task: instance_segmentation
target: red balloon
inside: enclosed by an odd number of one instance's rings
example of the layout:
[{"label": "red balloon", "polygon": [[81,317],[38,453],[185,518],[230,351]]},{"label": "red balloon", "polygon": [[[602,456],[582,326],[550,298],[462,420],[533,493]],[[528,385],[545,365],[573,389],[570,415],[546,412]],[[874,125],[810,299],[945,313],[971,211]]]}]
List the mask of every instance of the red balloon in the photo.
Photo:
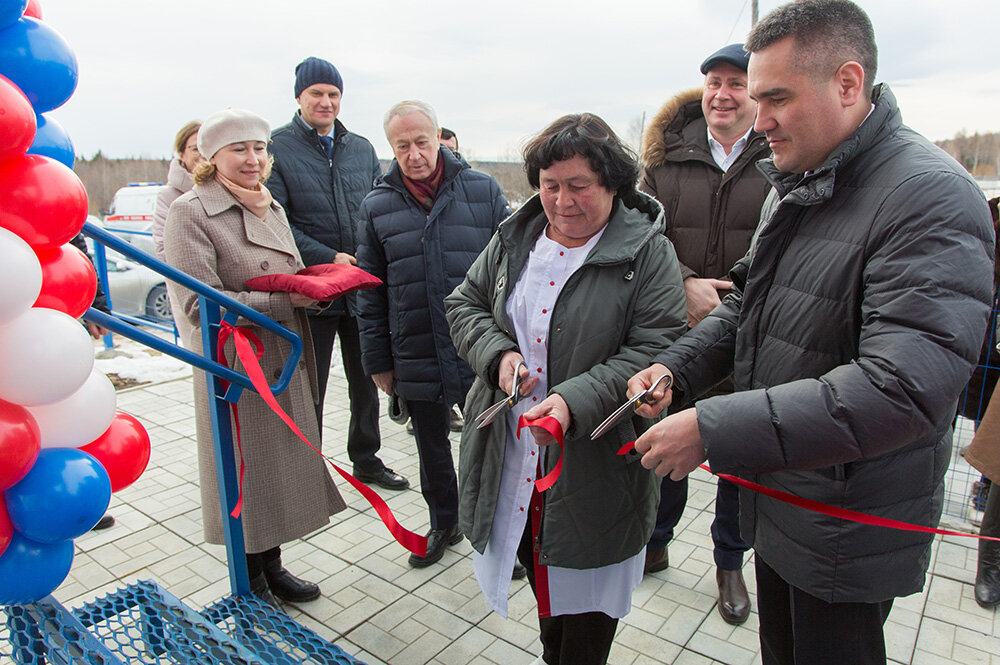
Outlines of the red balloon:
[{"label": "red balloon", "polygon": [[36,118],[32,107],[26,96],[15,84],[0,74],[0,160],[23,156],[32,144],[36,131]]},{"label": "red balloon", "polygon": [[73,171],[60,162],[40,155],[25,155],[21,157],[0,162],[0,225],[18,235],[35,250],[56,248],[70,241],[81,229],[86,220],[88,209],[87,195],[82,183]]},{"label": "red balloon", "polygon": [[65,313],[74,318],[80,318],[92,304],[97,289],[97,276],[93,265],[87,256],[73,245],[67,244],[55,249],[36,251],[42,271],[42,284],[40,293],[33,306],[54,309]]},{"label": "red balloon", "polygon": [[23,15],[34,18],[38,20],[42,20],[41,8],[39,2],[36,0],[29,0],[27,6]]},{"label": "red balloon", "polygon": [[0,400],[0,492],[8,489],[20,481],[28,472],[34,464],[40,450],[40,434],[38,426],[34,418],[27,409],[19,405]]},{"label": "red balloon", "polygon": [[94,456],[104,467],[110,476],[112,493],[127,487],[140,477],[147,465],[150,457],[150,439],[143,425],[134,417],[126,413],[118,411],[107,431],[95,440],[80,449]]},{"label": "red balloon", "polygon": [[5,500],[2,493],[0,493],[0,555],[2,555],[10,543],[13,535],[14,529],[7,510]]}]

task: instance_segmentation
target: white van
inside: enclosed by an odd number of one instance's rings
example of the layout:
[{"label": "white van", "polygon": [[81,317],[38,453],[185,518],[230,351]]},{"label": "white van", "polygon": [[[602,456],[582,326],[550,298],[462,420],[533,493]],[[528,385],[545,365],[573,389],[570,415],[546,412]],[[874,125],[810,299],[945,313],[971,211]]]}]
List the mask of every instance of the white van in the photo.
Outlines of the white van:
[{"label": "white van", "polygon": [[150,254],[155,254],[151,235],[143,235],[151,233],[158,194],[166,186],[161,183],[140,182],[142,183],[130,183],[118,190],[114,196],[104,219],[104,227],[111,232],[122,231],[126,233],[118,233],[125,241]]}]

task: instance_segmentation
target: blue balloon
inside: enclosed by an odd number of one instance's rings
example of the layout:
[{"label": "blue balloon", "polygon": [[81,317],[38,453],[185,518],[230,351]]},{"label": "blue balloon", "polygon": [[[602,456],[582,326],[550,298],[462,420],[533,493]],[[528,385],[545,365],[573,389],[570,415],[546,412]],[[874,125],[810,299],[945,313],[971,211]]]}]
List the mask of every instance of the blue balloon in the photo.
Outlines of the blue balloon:
[{"label": "blue balloon", "polygon": [[37,602],[54,591],[66,578],[71,568],[74,554],[74,546],[72,540],[51,544],[35,542],[15,532],[8,547],[0,558],[0,605],[17,605]]},{"label": "blue balloon", "polygon": [[34,465],[23,479],[4,493],[10,519],[15,529],[28,538],[43,543],[53,543],[75,538],[89,531],[101,518],[109,505],[111,493],[110,479],[104,467],[90,454],[75,448],[48,448],[41,451]]},{"label": "blue balloon", "polygon": [[75,55],[61,35],[49,26],[30,17],[23,17],[0,32],[0,72],[19,87],[31,103],[36,115],[55,109],[67,101],[75,90],[78,80],[78,67]]},{"label": "blue balloon", "polygon": [[21,18],[28,4],[28,0],[0,0],[0,30],[12,24]]},{"label": "blue balloon", "polygon": [[56,121],[43,115],[36,115],[37,128],[34,141],[28,149],[26,154],[32,154],[46,156],[62,163],[72,169],[75,162],[74,146],[68,134],[62,126]]}]

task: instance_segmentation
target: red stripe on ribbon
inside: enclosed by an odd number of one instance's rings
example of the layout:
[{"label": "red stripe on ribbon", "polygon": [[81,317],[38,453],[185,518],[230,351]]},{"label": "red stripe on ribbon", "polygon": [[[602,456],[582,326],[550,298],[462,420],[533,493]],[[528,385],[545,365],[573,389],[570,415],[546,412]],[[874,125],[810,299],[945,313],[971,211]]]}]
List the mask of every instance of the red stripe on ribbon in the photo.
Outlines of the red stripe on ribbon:
[{"label": "red stripe on ribbon", "polygon": [[[750,490],[780,501],[815,512],[841,519],[863,524],[900,530],[996,541],[1000,541],[1000,537],[992,537],[958,532],[917,525],[841,508],[774,489],[728,474],[713,474],[720,478]],[[631,442],[624,445],[616,454],[623,455],[634,449],[635,443]],[[702,464],[700,468],[713,473],[708,465]]]},{"label": "red stripe on ribbon", "polygon": [[[250,343],[254,340],[260,345],[260,340],[251,332],[224,322],[219,332],[219,351],[220,363],[225,365],[225,357],[222,351],[225,341],[232,336],[237,354],[253,386],[273,412],[304,442],[325,460],[369,502],[394,538],[405,548],[418,556],[426,556],[427,538],[407,530],[399,524],[385,501],[373,490],[359,481],[336,464],[308,441],[294,422],[280,406],[273,395],[258,361],[262,354],[255,356]],[[241,451],[241,468],[240,499],[237,506],[242,505],[242,472],[243,464]],[[233,411],[236,412],[236,405],[232,404]]]},{"label": "red stripe on ribbon", "polygon": [[[242,510],[244,496],[243,489],[245,470],[245,465],[241,440],[241,431],[236,402],[230,404],[234,420],[240,464],[238,483],[238,499],[230,514],[234,518],[239,518]],[[228,361],[222,350],[234,330],[232,326],[226,325],[220,330],[218,338],[219,363],[229,369]],[[251,331],[242,331],[253,346],[255,356],[258,362],[263,357],[263,345],[260,339]],[[227,390],[229,385],[228,381],[220,379],[223,390]]]},{"label": "red stripe on ribbon", "polygon": [[561,473],[563,462],[563,451],[564,437],[561,425],[558,420],[550,416],[546,416],[538,419],[528,420],[523,415],[519,417],[516,435],[519,440],[521,430],[525,427],[541,427],[557,440],[560,450],[560,456],[554,468],[543,477],[535,481],[535,487],[538,492],[544,492],[553,486]]},{"label": "red stripe on ribbon", "polygon": [[545,501],[540,490],[534,489],[530,500],[529,507],[531,517],[533,565],[535,584],[535,592],[539,618],[547,618],[551,616],[551,608],[549,586],[547,572],[547,566],[541,562],[540,539],[540,533],[542,510]]}]

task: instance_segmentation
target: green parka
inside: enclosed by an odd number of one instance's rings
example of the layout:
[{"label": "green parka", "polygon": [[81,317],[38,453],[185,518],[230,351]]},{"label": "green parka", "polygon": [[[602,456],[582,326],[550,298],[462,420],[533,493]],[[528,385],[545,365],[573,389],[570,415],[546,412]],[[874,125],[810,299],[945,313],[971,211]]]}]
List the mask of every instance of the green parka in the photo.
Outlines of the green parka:
[{"label": "green parka", "polygon": [[[642,431],[640,418],[627,419],[598,440],[591,441],[588,434],[626,398],[627,379],[648,366],[652,357],[677,339],[686,328],[685,297],[676,254],[663,233],[663,208],[650,196],[634,191],[616,198],[606,230],[581,267],[566,281],[551,315],[548,356],[549,391],[562,395],[573,419],[565,438],[562,473],[555,485],[545,493],[540,554],[545,564],[578,569],[598,567],[623,561],[639,552],[651,535],[658,498],[659,479],[639,464],[637,455],[616,456],[618,449]],[[504,306],[547,222],[538,195],[505,222],[471,268],[464,282],[446,299],[447,316],[456,349],[478,375],[466,400],[466,412],[475,415],[506,396],[498,386],[498,362],[505,351],[518,349],[513,325]],[[459,467],[459,525],[477,551],[484,552],[490,536],[499,491],[507,431],[506,419],[500,418],[483,430],[467,427],[462,436]],[[558,446],[549,446],[542,458],[545,473],[558,461]]]}]

